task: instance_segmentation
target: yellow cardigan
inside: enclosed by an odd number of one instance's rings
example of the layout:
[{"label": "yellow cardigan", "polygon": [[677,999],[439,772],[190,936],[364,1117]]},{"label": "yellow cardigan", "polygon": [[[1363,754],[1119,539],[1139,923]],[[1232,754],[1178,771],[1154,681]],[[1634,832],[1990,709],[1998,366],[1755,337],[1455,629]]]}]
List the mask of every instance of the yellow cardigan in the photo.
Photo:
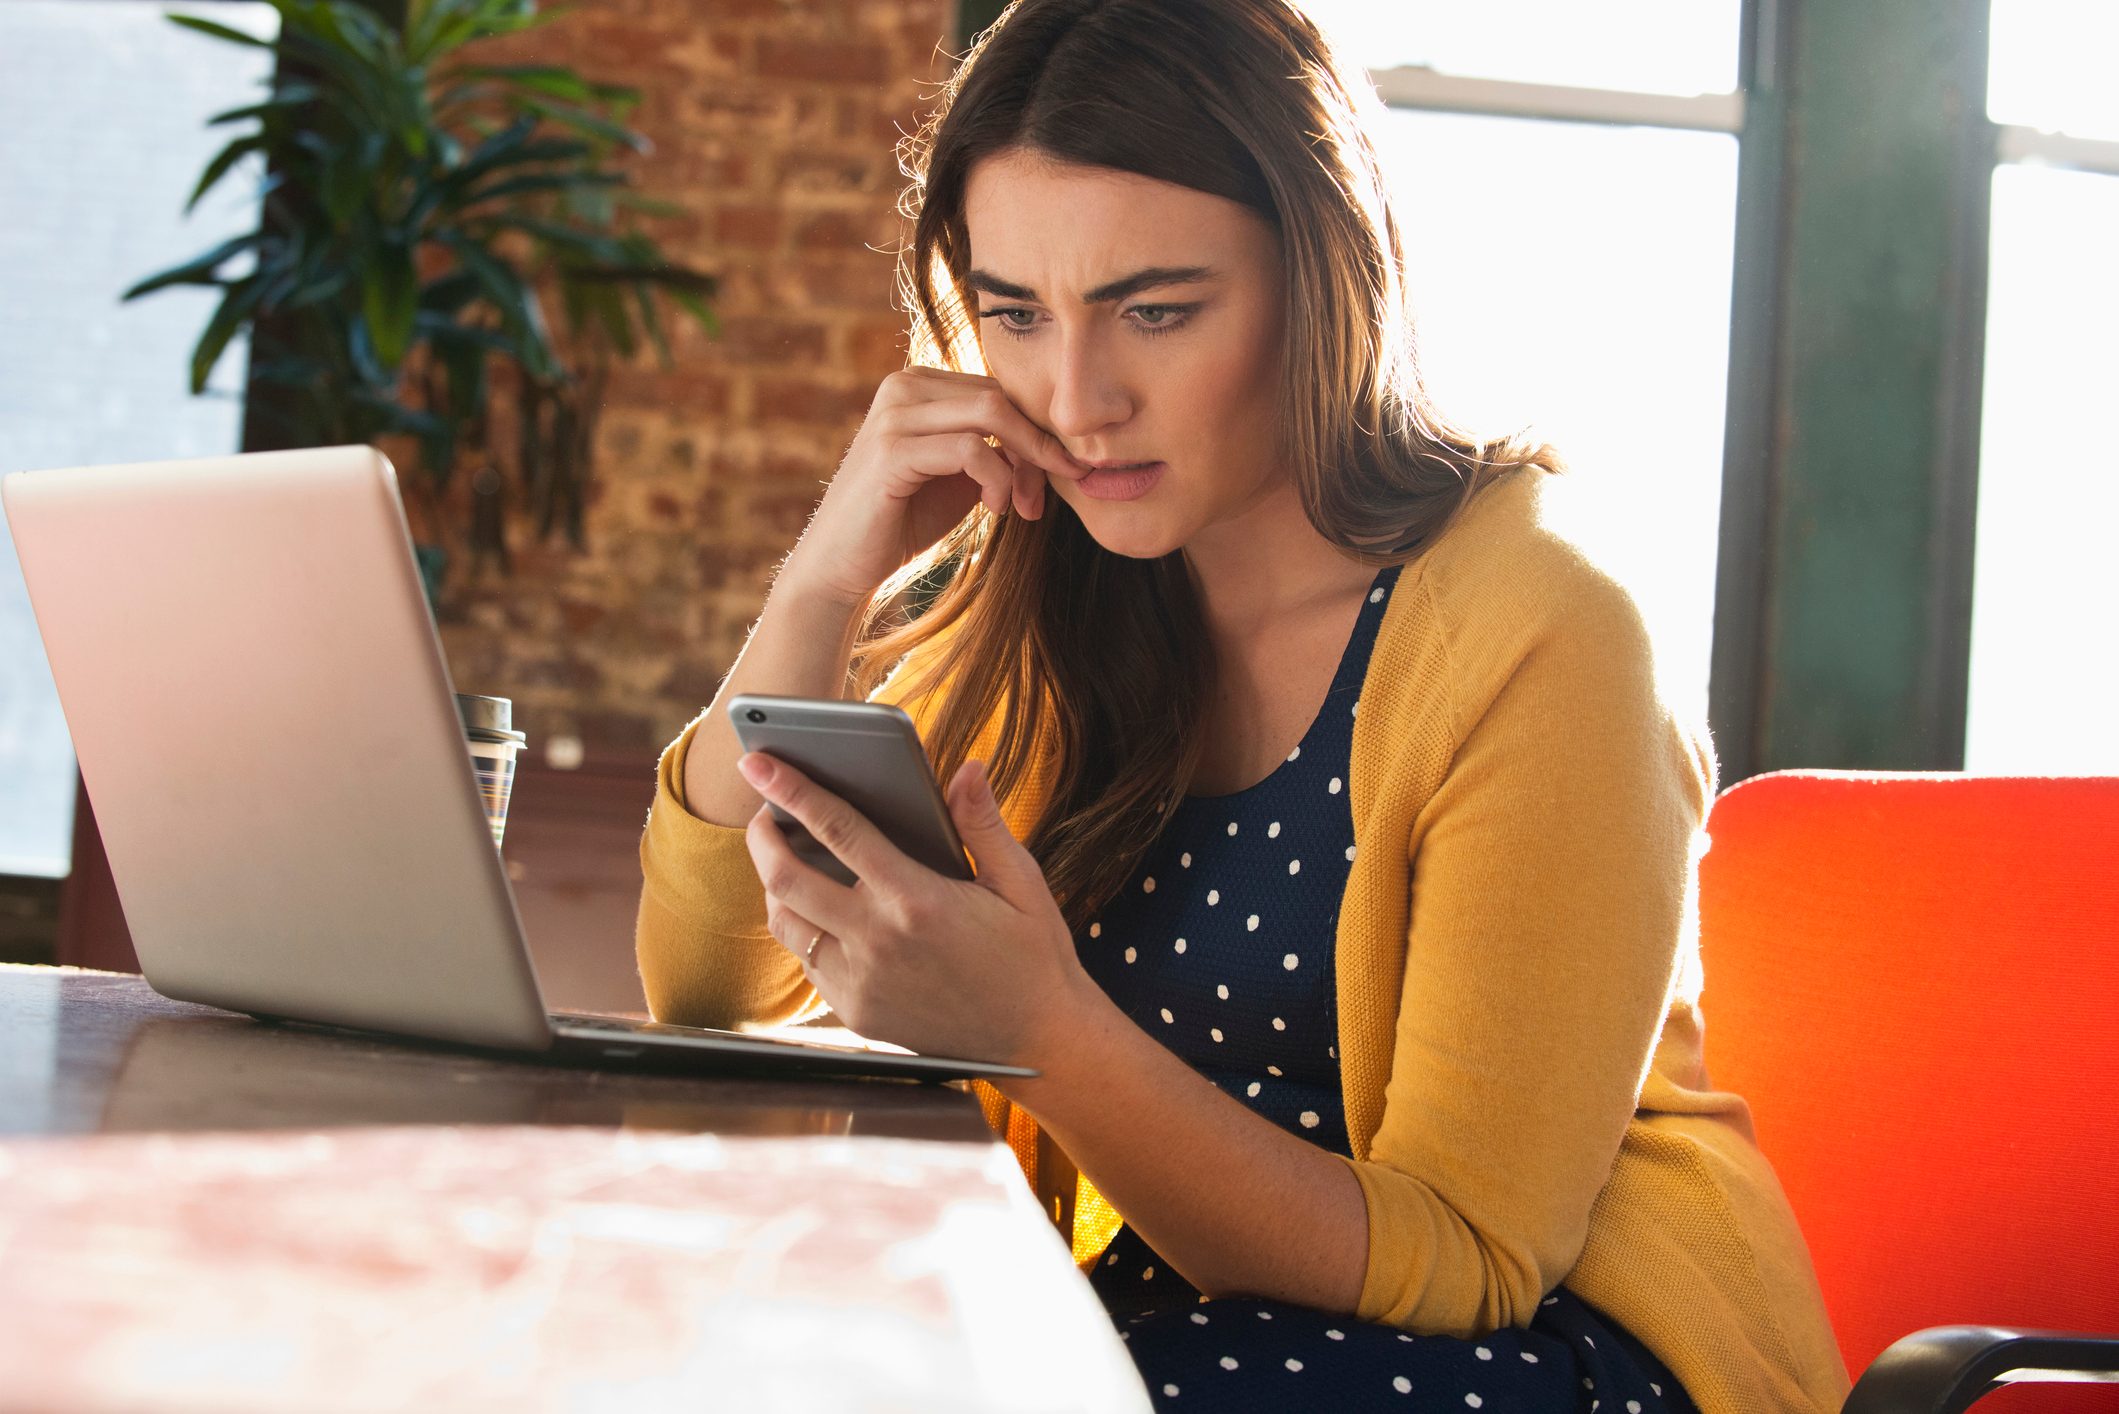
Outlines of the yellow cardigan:
[{"label": "yellow cardigan", "polygon": [[[1651,645],[1632,597],[1554,522],[1542,470],[1526,467],[1484,489],[1456,524],[1400,573],[1358,699],[1348,783],[1357,846],[1336,928],[1338,1046],[1347,1131],[1368,1217],[1368,1260],[1357,1316],[1410,1331],[1467,1337],[1530,1322],[1542,1297],[1562,1283],[1636,1334],[1681,1380],[1704,1414],[1838,1410],[1849,1385],[1802,1237],[1738,1095],[1713,1089],[1704,1073],[1695,887],[1716,766],[1704,727],[1680,720],[1657,689]],[[637,956],[650,1010],[664,1021],[704,1025],[797,1020],[822,1007],[793,958],[765,932],[763,895],[740,831],[687,814],[677,792],[695,720],[664,752],[644,837]],[[1084,1177],[1072,1206],[1073,1252],[1084,1267],[1096,1259],[1119,1221]],[[980,1100],[1036,1185],[1036,1122],[982,1082]],[[1036,822],[1045,782],[1038,771],[1003,807],[1019,838]],[[924,726],[939,698],[901,703]],[[904,666],[874,695],[893,701]]]}]

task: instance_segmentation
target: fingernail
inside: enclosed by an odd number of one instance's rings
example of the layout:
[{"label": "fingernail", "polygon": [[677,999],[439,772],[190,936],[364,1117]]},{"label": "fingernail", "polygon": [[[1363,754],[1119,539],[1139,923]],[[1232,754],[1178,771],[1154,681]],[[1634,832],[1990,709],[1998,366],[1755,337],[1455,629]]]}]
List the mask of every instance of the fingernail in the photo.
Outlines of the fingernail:
[{"label": "fingernail", "polygon": [[773,774],[772,765],[769,759],[758,753],[747,753],[738,759],[737,765],[740,772],[754,787],[763,787],[770,783]]}]

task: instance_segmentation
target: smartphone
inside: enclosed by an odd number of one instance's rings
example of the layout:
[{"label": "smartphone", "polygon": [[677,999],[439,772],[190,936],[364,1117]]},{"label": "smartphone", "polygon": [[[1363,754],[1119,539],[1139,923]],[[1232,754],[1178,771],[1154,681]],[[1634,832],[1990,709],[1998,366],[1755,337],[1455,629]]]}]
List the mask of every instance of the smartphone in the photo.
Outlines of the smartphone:
[{"label": "smartphone", "polygon": [[[734,731],[745,750],[771,754],[846,801],[909,857],[948,877],[969,880],[974,874],[913,721],[903,710],[890,704],[738,693],[726,706]],[[844,885],[853,885],[858,877],[779,805],[769,803],[770,812],[798,857]]]}]

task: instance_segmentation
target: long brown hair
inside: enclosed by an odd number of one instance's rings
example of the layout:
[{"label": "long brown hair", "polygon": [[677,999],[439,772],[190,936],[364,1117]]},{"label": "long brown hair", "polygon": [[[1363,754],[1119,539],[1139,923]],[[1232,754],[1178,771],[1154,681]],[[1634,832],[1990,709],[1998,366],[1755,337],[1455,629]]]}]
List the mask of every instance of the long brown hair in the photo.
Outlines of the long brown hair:
[{"label": "long brown hair", "polygon": [[[1420,375],[1405,296],[1401,241],[1367,125],[1382,108],[1358,70],[1345,70],[1316,26],[1287,0],[1016,0],[973,41],[918,130],[898,145],[912,240],[899,251],[897,294],[913,321],[911,363],[983,372],[963,205],[968,175],[978,160],[1011,147],[1178,184],[1245,204],[1278,229],[1285,263],[1285,357],[1280,414],[1284,453],[1310,523],[1359,562],[1380,566],[1414,559],[1487,482],[1516,465],[1560,466],[1550,449],[1513,439],[1482,442],[1444,420],[1430,403]],[[1217,666],[1183,553],[1143,561],[1104,551],[1060,498],[1048,494],[1041,519],[995,518],[982,506],[878,589],[862,617],[854,686],[865,698],[912,649],[943,634],[903,686],[909,696],[949,683],[926,740],[939,776],[947,781],[997,716],[988,771],[1004,799],[1038,765],[1048,803],[1026,842],[1072,927],[1079,929],[1119,889],[1177,808],[1196,765]],[[906,621],[906,590],[950,576],[922,615]]]}]

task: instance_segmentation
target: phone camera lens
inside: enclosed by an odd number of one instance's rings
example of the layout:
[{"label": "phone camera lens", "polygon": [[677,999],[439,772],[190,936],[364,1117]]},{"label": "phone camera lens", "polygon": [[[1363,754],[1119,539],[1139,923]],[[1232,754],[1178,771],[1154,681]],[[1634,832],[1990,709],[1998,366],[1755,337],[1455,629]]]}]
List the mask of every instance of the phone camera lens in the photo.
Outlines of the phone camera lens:
[{"label": "phone camera lens", "polygon": [[748,720],[754,723],[763,723],[766,719],[766,714],[762,709],[752,708],[747,710],[746,715]]}]

